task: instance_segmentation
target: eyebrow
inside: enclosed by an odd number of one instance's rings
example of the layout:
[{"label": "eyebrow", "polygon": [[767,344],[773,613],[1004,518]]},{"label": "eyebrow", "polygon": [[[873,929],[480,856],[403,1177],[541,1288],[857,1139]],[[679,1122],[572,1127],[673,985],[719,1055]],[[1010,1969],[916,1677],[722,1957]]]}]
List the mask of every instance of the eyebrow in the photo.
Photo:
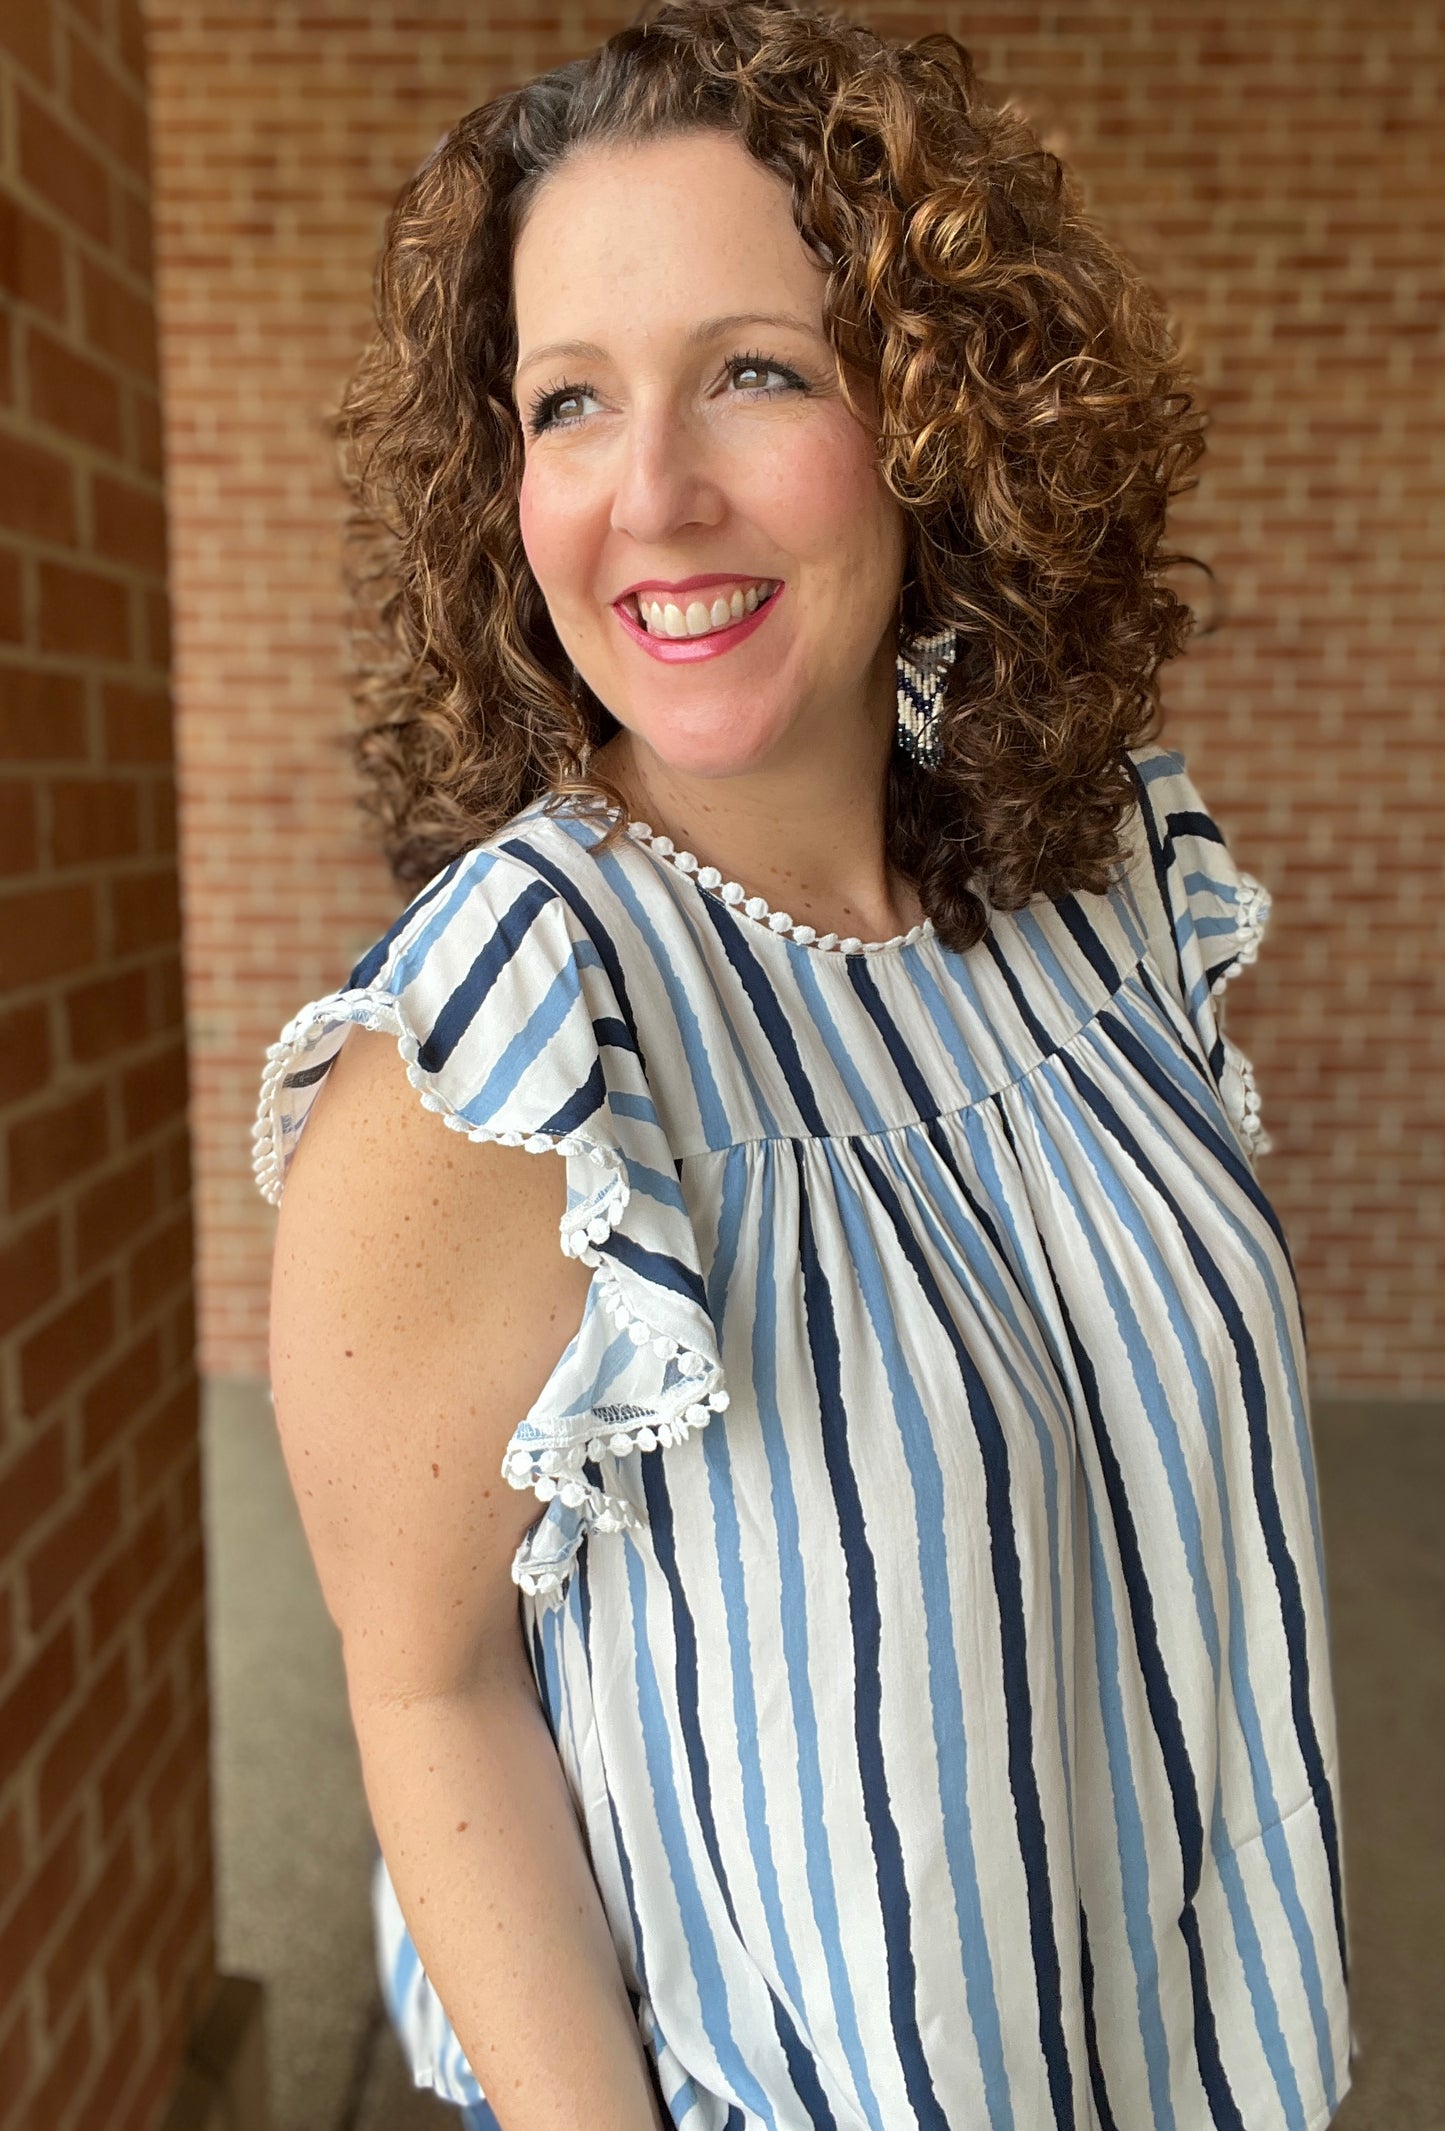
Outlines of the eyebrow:
[{"label": "eyebrow", "polygon": [[[806,320],[789,313],[736,313],[703,320],[690,328],[686,337],[690,344],[701,344],[747,325],[763,325],[796,330],[817,338],[817,328]],[[577,339],[549,343],[527,352],[514,367],[514,378],[527,368],[546,359],[567,358],[598,362],[607,361],[606,351],[596,344]]]}]

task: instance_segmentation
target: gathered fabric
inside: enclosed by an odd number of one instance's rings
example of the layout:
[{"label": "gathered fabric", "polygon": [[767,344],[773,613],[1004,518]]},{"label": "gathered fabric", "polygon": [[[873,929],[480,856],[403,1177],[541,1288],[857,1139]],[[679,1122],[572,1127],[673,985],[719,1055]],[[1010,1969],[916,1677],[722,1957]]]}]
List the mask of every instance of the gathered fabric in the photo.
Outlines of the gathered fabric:
[{"label": "gathered fabric", "polygon": [[[501,1473],[539,1505],[512,1567],[533,1670],[659,2088],[682,2131],[1320,2131],[1348,2088],[1351,2047],[1334,1720],[1302,1314],[1286,1239],[1255,1168],[1268,1146],[1253,1071],[1221,1021],[1224,989],[1259,950],[1270,898],[1236,863],[1176,752],[1139,748],[1128,863],[1109,890],[992,914],[985,938],[959,955],[926,923],[881,944],[818,935],[640,825],[607,852],[596,821],[538,802],[438,874],[334,993],[301,1009],[269,1053],[255,1137],[258,1184],[275,1201],[311,1104],[352,1025],[389,1030],[437,1127],[565,1160],[561,1249],[593,1268],[582,1323],[506,1447]],[[416,2081],[465,2106],[484,2100],[377,1857],[374,1890],[379,1975]]]}]

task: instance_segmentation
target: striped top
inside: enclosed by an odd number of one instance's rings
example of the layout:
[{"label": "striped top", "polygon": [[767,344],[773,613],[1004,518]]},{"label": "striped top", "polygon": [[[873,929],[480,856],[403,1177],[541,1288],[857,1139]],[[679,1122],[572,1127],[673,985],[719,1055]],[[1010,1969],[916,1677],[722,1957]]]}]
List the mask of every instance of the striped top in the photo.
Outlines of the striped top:
[{"label": "striped top", "polygon": [[[504,1475],[545,1505],[513,1563],[534,1672],[661,2094],[681,2131],[1318,2131],[1349,2088],[1350,2047],[1335,1734],[1301,1313],[1286,1239],[1254,1172],[1264,1139],[1249,1066],[1220,1026],[1220,987],[1256,953],[1269,898],[1235,863],[1175,752],[1138,749],[1129,866],[1111,889],[995,914],[983,941],[959,955],[926,924],[889,943],[819,940],[644,829],[599,854],[597,823],[535,805],[438,874],[335,994],[305,1007],[269,1054],[257,1134],[257,1179],[274,1200],[309,1104],[352,1022],[394,1031],[420,1099],[457,1132],[563,1156],[569,1185],[561,1246],[595,1268],[581,1326],[506,1449]],[[458,2103],[482,2098],[378,1860],[374,1890],[381,1978],[417,2082]]]}]

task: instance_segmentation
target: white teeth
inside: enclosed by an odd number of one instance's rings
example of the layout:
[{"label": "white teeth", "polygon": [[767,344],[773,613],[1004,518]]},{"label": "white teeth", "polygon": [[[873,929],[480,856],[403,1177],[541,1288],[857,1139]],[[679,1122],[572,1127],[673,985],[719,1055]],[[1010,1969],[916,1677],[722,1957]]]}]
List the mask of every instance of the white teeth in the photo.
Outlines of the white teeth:
[{"label": "white teeth", "polygon": [[700,636],[730,626],[752,612],[775,589],[776,581],[764,580],[733,591],[730,596],[719,594],[709,605],[701,599],[690,601],[685,610],[675,603],[637,598],[638,617],[651,634],[675,638]]}]

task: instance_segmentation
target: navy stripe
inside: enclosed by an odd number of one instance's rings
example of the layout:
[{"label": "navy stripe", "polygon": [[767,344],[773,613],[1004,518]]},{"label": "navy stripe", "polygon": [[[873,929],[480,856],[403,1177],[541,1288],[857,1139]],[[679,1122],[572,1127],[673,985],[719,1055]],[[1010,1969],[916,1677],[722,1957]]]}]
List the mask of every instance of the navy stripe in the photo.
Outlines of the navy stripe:
[{"label": "navy stripe", "polygon": [[782,1072],[807,1131],[823,1138],[827,1132],[811,1083],[803,1065],[792,1026],[784,1014],[771,985],[743,937],[740,922],[726,905],[720,904],[709,894],[702,900],[729,960],[741,979],[747,998]]},{"label": "navy stripe", "polygon": [[417,1063],[427,1072],[436,1072],[447,1062],[489,995],[521,947],[537,917],[554,899],[541,882],[530,882],[501,917],[462,980],[443,1005],[430,1032],[420,1046]]},{"label": "navy stripe", "polygon": [[961,1163],[945,1132],[935,1119],[928,1127],[929,1143],[950,1177],[970,1215],[984,1236],[998,1264],[1012,1269],[1016,1277],[1021,1270],[1012,1254],[1005,1246],[1003,1234],[986,1202],[968,1183]]},{"label": "navy stripe", "polygon": [[1101,1015],[1098,1028],[1126,1056],[1137,1074],[1205,1145],[1242,1192],[1247,1195],[1287,1259],[1291,1259],[1287,1239],[1277,1213],[1259,1185],[1249,1163],[1240,1151],[1232,1129],[1226,1124],[1211,1131],[1202,1130],[1200,1117],[1181,1097],[1131,1029],[1114,1015]]},{"label": "navy stripe", "polygon": [[[1175,1057],[1186,1062],[1191,1070],[1208,1090],[1211,1103],[1219,1088],[1218,1073],[1211,1069],[1208,1057],[1197,1055],[1193,1046],[1177,1048]],[[1163,1010],[1169,998],[1162,981],[1146,961],[1140,965],[1139,976],[1151,999]],[[1172,1013],[1178,1013],[1183,1010],[1179,1000],[1173,1000]],[[1197,1040],[1198,1032],[1195,1028],[1194,1033]]]},{"label": "navy stripe", "polygon": [[514,840],[500,844],[499,848],[524,861],[552,886],[573,912],[593,946],[608,977],[618,1012],[629,1033],[630,1042],[645,1076],[647,1068],[621,960],[611,936],[593,908],[567,873],[527,842]]},{"label": "navy stripe", "polygon": [[[1057,1303],[1078,1377],[1108,1499],[1148,1708],[1162,1757],[1171,1798],[1181,1861],[1183,1902],[1178,1924],[1186,1945],[1193,2002],[1196,2058],[1218,2131],[1246,2131],[1223,2068],[1194,1906],[1199,1892],[1205,1853],[1203,1818],[1176,1699],[1159,1638],[1154,1599],[1118,1453],[1106,1422],[1094,1362],[1080,1335],[1050,1253],[1050,1267]],[[1083,1079],[1065,1053],[1062,1063],[1076,1085]]]},{"label": "navy stripe", "polygon": [[1019,978],[1015,973],[991,932],[981,944],[997,969],[1012,999],[1021,1020],[1042,1055],[1049,1055],[1057,1046],[1058,1039],[1051,1035],[1037,1015]]},{"label": "navy stripe", "polygon": [[1179,809],[1170,811],[1167,817],[1167,833],[1171,844],[1180,834],[1187,834],[1215,844],[1223,849],[1226,840],[1213,819],[1206,811]]},{"label": "navy stripe", "polygon": [[886,1009],[866,960],[861,955],[849,958],[848,973],[854,989],[879,1031],[904,1088],[916,1108],[921,1122],[937,1118],[944,1106],[932,1092],[895,1022]]},{"label": "navy stripe", "polygon": [[1068,893],[1053,904],[1061,920],[1096,974],[1111,994],[1118,989],[1122,979],[1122,974],[1095,927],[1090,921],[1076,895]]},{"label": "navy stripe", "polygon": [[290,1090],[315,1086],[329,1074],[336,1062],[337,1052],[311,1067],[301,1069],[285,1076],[283,1086]]},{"label": "navy stripe", "polygon": [[595,1017],[592,1024],[594,1037],[599,1047],[611,1047],[636,1053],[635,1033],[626,1022],[615,1016]]},{"label": "navy stripe", "polygon": [[[713,1782],[701,1730],[698,1649],[695,1625],[685,1596],[674,1543],[671,1505],[665,1474],[665,1460],[643,1458],[641,1467],[651,1534],[670,1598],[676,1655],[675,1682],[684,1749],[693,1802],[708,1859],[736,1938],[743,1936],[721,1852],[712,1800]],[[795,2093],[791,2096],[817,2131],[837,2131],[837,2124],[818,2079],[816,2065],[789,2012],[766,1976],[759,1978],[767,1985],[774,2030],[787,2062]]]},{"label": "navy stripe", "polygon": [[1057,2131],[1070,2131],[1075,2122],[1072,2081],[1063,2021],[1061,1964],[1054,1925],[1046,1833],[1033,1752],[1033,1717],[1029,1681],[1025,1596],[1013,1520],[1007,1443],[993,1402],[889,1180],[873,1156],[860,1144],[859,1161],[892,1225],[898,1245],[918,1281],[926,1303],[952,1349],[963,1388],[967,1419],[973,1426],[984,1470],[987,1525],[994,1586],[999,1602],[1003,1644],[1001,1655],[1008,1741],[1008,1766],[1020,1855],[1024,1868],[1039,2011],[1039,2030]]},{"label": "navy stripe", "polygon": [[420,911],[424,909],[449,885],[468,853],[464,852],[455,857],[433,881],[407,905],[390,926],[354,966],[347,979],[347,989],[362,989],[370,985],[385,963],[392,945]]},{"label": "navy stripe", "polygon": [[1118,2131],[1118,2125],[1111,2106],[1099,2052],[1095,2004],[1095,1979],[1085,1911],[1081,1902],[1079,1910],[1080,1950],[1084,2027],[1092,2093],[1099,2131]]},{"label": "navy stripe", "polygon": [[607,1095],[606,1081],[600,1059],[595,1062],[586,1082],[557,1110],[545,1121],[534,1128],[538,1132],[563,1136],[577,1131],[604,1106]]},{"label": "navy stripe", "polygon": [[1277,1589],[1289,1663],[1290,1704],[1301,1756],[1319,1812],[1328,1862],[1338,1948],[1347,1979],[1348,1967],[1339,1843],[1335,1806],[1312,1710],[1304,1608],[1298,1570],[1289,1550],[1274,1476],[1267,1403],[1256,1345],[1230,1286],[1171,1191],[1117,1114],[1070,1060],[1065,1059],[1082,1100],[1126,1152],[1175,1218],[1191,1260],[1227,1328],[1238,1368],[1248,1433],[1257,1512]]},{"label": "navy stripe", "polygon": [[948,2131],[948,2120],[937,2095],[919,2028],[912,1936],[912,1913],[898,1830],[893,1818],[882,1737],[879,1669],[880,1615],[877,1573],[847,1444],[848,1426],[837,1332],[829,1286],[817,1251],[799,1149],[792,1150],[799,1169],[799,1240],[807,1334],[819,1402],[824,1455],[843,1539],[851,1632],[857,1749],[865,1810],[870,1830],[885,1946],[886,1986],[893,2031],[914,2122],[924,2131]]},{"label": "navy stripe", "polygon": [[1172,838],[1167,851],[1153,804],[1149,785],[1136,765],[1131,762],[1130,768],[1137,789],[1140,809],[1156,902],[1155,922],[1149,926],[1150,936],[1156,939],[1162,935],[1158,920],[1162,916],[1162,934],[1170,939],[1169,953],[1179,984],[1182,999],[1187,1004],[1190,986],[1184,967],[1182,945],[1175,927],[1169,889],[1169,868],[1172,855]]},{"label": "navy stripe", "polygon": [[685,1265],[675,1258],[640,1244],[621,1229],[615,1229],[606,1246],[608,1255],[650,1284],[667,1289],[694,1302],[703,1310],[707,1307],[706,1288],[700,1271]]},{"label": "navy stripe", "polygon": [[1237,1365],[1247,1421],[1256,1509],[1275,1580],[1288,1656],[1290,1706],[1300,1752],[1320,1816],[1329,1872],[1337,1943],[1343,1974],[1349,1979],[1336,1811],[1313,1715],[1302,1596],[1298,1571],[1288,1548],[1274,1477],[1267,1423],[1267,1406],[1256,1347],[1228,1284],[1175,1198],[1123,1123],[1081,1075],[1075,1075],[1081,1098],[1109,1133],[1127,1150],[1143,1175],[1168,1206],[1192,1260],[1227,1329]]}]

